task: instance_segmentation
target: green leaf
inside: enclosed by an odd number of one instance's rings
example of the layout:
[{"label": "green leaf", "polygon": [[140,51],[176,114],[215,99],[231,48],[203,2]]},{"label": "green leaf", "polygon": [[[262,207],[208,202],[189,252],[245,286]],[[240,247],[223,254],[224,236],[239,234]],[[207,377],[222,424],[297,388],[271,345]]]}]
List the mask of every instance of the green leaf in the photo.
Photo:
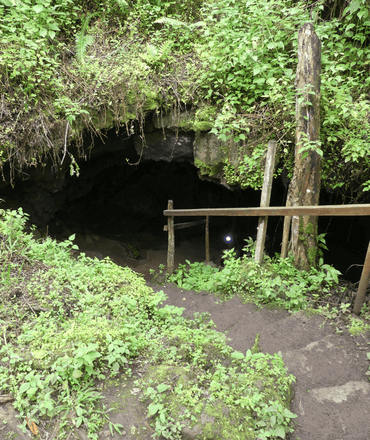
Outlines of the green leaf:
[{"label": "green leaf", "polygon": [[32,8],[37,14],[43,11],[44,7],[41,5],[39,4],[32,7]]},{"label": "green leaf", "polygon": [[299,417],[296,414],[292,413],[289,409],[285,408],[283,412],[283,416],[290,418],[294,418]]},{"label": "green leaf", "polygon": [[359,9],[360,9],[361,5],[361,0],[352,0],[350,3],[348,8],[345,9],[349,9],[350,13],[352,14]]},{"label": "green leaf", "polygon": [[261,71],[261,67],[259,65],[255,65],[253,69],[253,74],[254,76],[260,73]]},{"label": "green leaf", "polygon": [[150,403],[148,407],[149,415],[150,416],[151,416],[157,413],[161,406],[162,405],[151,403]]},{"label": "green leaf", "polygon": [[30,388],[30,383],[28,382],[24,382],[26,383],[23,383],[19,389],[19,393],[21,394],[25,392]]},{"label": "green leaf", "polygon": [[112,366],[113,371],[115,372],[119,371],[120,366],[118,362],[114,362]]},{"label": "green leaf", "polygon": [[47,352],[46,352],[42,350],[34,350],[33,349],[32,354],[35,359],[39,359],[40,360],[47,356]]},{"label": "green leaf", "polygon": [[77,369],[73,371],[72,377],[75,379],[77,379],[81,377],[82,375],[83,377],[83,375],[82,371],[81,371]]},{"label": "green leaf", "polygon": [[48,28],[53,30],[56,31],[60,31],[60,29],[56,23],[48,23]]},{"label": "green leaf", "polygon": [[284,69],[284,72],[287,77],[289,77],[289,78],[293,76],[293,69]]},{"label": "green leaf", "polygon": [[285,439],[286,435],[284,428],[281,426],[277,426],[275,430],[275,435],[283,439]]},{"label": "green leaf", "polygon": [[165,384],[161,383],[163,384],[159,384],[157,387],[158,393],[161,393],[165,391],[169,388],[169,385]]},{"label": "green leaf", "polygon": [[243,353],[239,352],[240,351],[235,351],[231,354],[231,358],[232,357],[236,359],[244,359],[244,357]]}]

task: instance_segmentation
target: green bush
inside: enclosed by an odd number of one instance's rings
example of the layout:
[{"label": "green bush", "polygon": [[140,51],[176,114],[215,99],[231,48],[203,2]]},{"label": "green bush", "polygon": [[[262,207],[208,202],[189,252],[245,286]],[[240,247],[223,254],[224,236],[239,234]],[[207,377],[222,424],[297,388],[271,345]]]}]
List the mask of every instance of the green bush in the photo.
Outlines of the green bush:
[{"label": "green bush", "polygon": [[254,251],[255,243],[249,239],[245,248],[246,255],[238,259],[234,250],[225,252],[224,261],[224,268],[214,268],[203,263],[190,263],[188,260],[187,265],[180,265],[173,275],[169,276],[168,280],[186,289],[205,290],[219,294],[226,298],[236,295],[247,301],[252,301],[258,304],[266,304],[283,307],[292,311],[302,310],[308,307],[311,294],[317,294],[324,295],[332,288],[337,286],[340,273],[333,267],[322,262],[318,268],[313,268],[308,272],[298,270],[294,265],[294,259],[291,255],[286,259],[282,259],[278,256],[271,258],[265,255],[263,264],[257,264],[254,260]]}]

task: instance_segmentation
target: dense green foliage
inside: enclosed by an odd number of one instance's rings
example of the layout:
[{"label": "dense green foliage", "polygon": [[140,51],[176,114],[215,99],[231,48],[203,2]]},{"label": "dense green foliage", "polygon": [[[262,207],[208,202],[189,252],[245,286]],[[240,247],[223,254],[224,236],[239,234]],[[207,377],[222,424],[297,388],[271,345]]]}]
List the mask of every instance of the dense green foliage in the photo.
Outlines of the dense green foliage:
[{"label": "dense green foliage", "polygon": [[244,301],[252,301],[259,305],[269,305],[282,307],[293,312],[306,309],[315,298],[323,296],[338,285],[338,277],[341,273],[333,267],[323,263],[321,258],[319,268],[311,268],[309,272],[298,270],[294,265],[294,259],[291,254],[287,259],[282,259],[277,254],[273,259],[265,255],[263,265],[257,264],[254,260],[254,249],[255,243],[249,239],[245,248],[246,254],[240,258],[236,258],[235,250],[227,251],[224,256],[224,267],[220,269],[203,263],[192,263],[188,261],[186,265],[180,265],[173,275],[169,275],[169,281],[174,282],[183,288],[188,289],[211,291],[226,299],[238,294]]},{"label": "dense green foliage", "polygon": [[[39,426],[56,426],[55,438],[66,439],[77,429],[83,428],[91,439],[103,438],[99,433],[105,424],[119,432],[128,427],[113,425],[108,416],[110,409],[101,405],[103,384],[114,378],[124,384],[138,364],[150,366],[131,393],[141,393],[143,399],[148,405],[148,415],[155,429],[155,438],[179,439],[181,426],[199,421],[204,405],[222,404],[229,411],[232,422],[220,427],[240,440],[258,438],[284,438],[286,433],[292,431],[289,421],[296,416],[289,411],[290,386],[294,378],[286,373],[281,356],[259,353],[258,342],[244,354],[235,351],[226,344],[226,336],[212,329],[213,325],[207,314],[197,314],[192,321],[181,317],[183,309],[174,306],[158,307],[166,297],[162,291],[156,293],[145,284],[145,280],[130,269],[117,266],[108,259],[101,260],[88,258],[83,254],[72,256],[77,250],[73,242],[74,237],[59,243],[49,238],[34,240],[32,233],[23,232],[27,216],[20,211],[0,211],[0,325],[2,329],[0,355],[0,391],[12,395],[23,427],[34,423]],[[179,405],[187,410],[178,413]],[[239,426],[234,426],[234,420],[239,420]]]},{"label": "dense green foliage", "polygon": [[261,168],[268,139],[276,138],[280,146],[279,174],[284,168],[292,174],[295,131],[295,94],[294,83],[297,60],[297,33],[302,24],[311,21],[322,42],[321,117],[321,143],[318,147],[323,157],[323,185],[327,188],[336,189],[353,200],[359,199],[370,187],[369,155],[370,27],[369,5],[367,0],[316,1],[312,2],[289,0],[204,0],[176,2],[164,0],[108,1],[104,2],[59,0],[54,2],[1,0],[0,5],[0,81],[2,105],[0,116],[0,148],[3,162],[8,161],[19,169],[24,165],[43,161],[50,155],[57,164],[65,156],[70,139],[78,140],[81,129],[86,128],[96,134],[101,128],[127,124],[128,131],[141,130],[146,110],[178,110],[188,104],[198,107],[206,105],[217,109],[207,121],[223,143],[226,153],[233,142],[238,144],[238,163],[227,159],[223,164],[225,176],[230,183],[257,188],[261,186]]}]

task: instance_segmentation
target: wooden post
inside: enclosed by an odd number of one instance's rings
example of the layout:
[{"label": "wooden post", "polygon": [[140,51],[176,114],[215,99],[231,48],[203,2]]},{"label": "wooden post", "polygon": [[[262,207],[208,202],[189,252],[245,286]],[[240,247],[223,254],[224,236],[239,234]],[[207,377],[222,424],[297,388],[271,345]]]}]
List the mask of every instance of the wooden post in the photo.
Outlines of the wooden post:
[{"label": "wooden post", "polygon": [[[290,231],[291,221],[291,216],[284,216],[283,234],[281,250],[281,258],[284,259],[287,257],[288,253],[288,247]],[[286,206],[288,207],[292,205],[291,198],[290,200],[289,195],[287,199]]]},{"label": "wooden post", "polygon": [[366,256],[363,268],[359,286],[357,294],[355,300],[353,311],[353,313],[359,315],[366,296],[366,291],[369,284],[370,278],[370,241],[369,243]]},{"label": "wooden post", "polygon": [[[275,159],[277,146],[277,142],[272,140],[268,144],[268,148],[265,169],[264,179],[261,197],[260,206],[263,207],[268,207],[270,202],[272,187],[273,175],[275,167]],[[259,217],[257,232],[256,248],[255,257],[255,262],[261,265],[263,258],[263,254],[264,250],[267,227],[268,220],[268,216]]]},{"label": "wooden post", "polygon": [[206,216],[205,236],[205,247],[206,245],[205,252],[206,261],[207,263],[210,261],[210,257],[209,238],[209,216]]},{"label": "wooden post", "polygon": [[[167,224],[168,232],[168,242],[167,263],[167,272],[168,274],[172,274],[174,270],[174,266],[175,246],[174,225],[174,216],[169,216],[168,219],[168,226]],[[169,199],[168,204],[168,210],[173,210],[173,201]]]},{"label": "wooden post", "polygon": [[[311,23],[306,23],[299,29],[298,38],[298,63],[295,83],[296,89],[296,132],[295,161],[293,177],[289,187],[289,197],[293,206],[318,206],[321,181],[321,161],[322,151],[320,147],[320,84],[321,62],[321,42],[315,33]],[[291,248],[295,258],[295,266],[302,270],[308,270],[317,263],[317,231],[318,217],[313,215],[303,217],[293,216],[291,231]]]}]

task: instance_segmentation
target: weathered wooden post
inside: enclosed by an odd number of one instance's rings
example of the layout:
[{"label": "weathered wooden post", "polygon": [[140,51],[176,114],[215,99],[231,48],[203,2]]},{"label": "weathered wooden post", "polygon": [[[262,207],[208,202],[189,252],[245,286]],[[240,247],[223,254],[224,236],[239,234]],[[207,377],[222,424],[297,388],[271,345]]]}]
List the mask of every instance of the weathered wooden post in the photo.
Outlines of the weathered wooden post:
[{"label": "weathered wooden post", "polygon": [[206,216],[205,236],[205,257],[207,264],[210,260],[210,256],[209,237],[209,216]]},{"label": "weathered wooden post", "polygon": [[[167,273],[172,274],[174,270],[174,264],[175,246],[174,225],[174,216],[169,216],[168,219],[167,230],[168,228],[168,242],[167,263]],[[169,199],[167,209],[169,210],[173,210],[173,201]]]},{"label": "weathered wooden post", "polygon": [[[359,315],[366,296],[366,291],[369,284],[370,278],[370,241],[369,243],[366,256],[363,268],[359,286],[358,291],[356,295],[353,311],[353,313]],[[370,302],[369,305],[370,307]]]},{"label": "weathered wooden post", "polygon": [[[262,192],[261,196],[260,207],[268,207],[270,203],[271,194],[272,188],[273,176],[275,165],[275,159],[277,146],[277,142],[272,140],[268,142],[268,147],[265,167],[265,171]],[[255,257],[255,263],[261,264],[263,259],[263,255],[265,244],[266,235],[268,219],[268,216],[259,217],[257,232],[256,248]]]},{"label": "weathered wooden post", "polygon": [[[284,216],[283,234],[281,250],[281,258],[283,259],[287,257],[288,253],[288,248],[290,231],[291,221],[291,216]],[[289,207],[292,205],[291,200],[288,196],[286,203],[286,206]]]},{"label": "weathered wooden post", "polygon": [[[300,28],[298,36],[298,63],[295,83],[296,87],[296,131],[295,164],[293,177],[289,187],[288,199],[292,201],[292,206],[318,206],[321,181],[321,161],[322,151],[320,147],[320,84],[321,62],[321,43],[315,32],[311,23],[306,23]],[[317,264],[317,231],[318,217],[312,215],[300,217],[293,215],[291,230],[291,248],[295,258],[295,263],[298,268],[306,270]]]}]

